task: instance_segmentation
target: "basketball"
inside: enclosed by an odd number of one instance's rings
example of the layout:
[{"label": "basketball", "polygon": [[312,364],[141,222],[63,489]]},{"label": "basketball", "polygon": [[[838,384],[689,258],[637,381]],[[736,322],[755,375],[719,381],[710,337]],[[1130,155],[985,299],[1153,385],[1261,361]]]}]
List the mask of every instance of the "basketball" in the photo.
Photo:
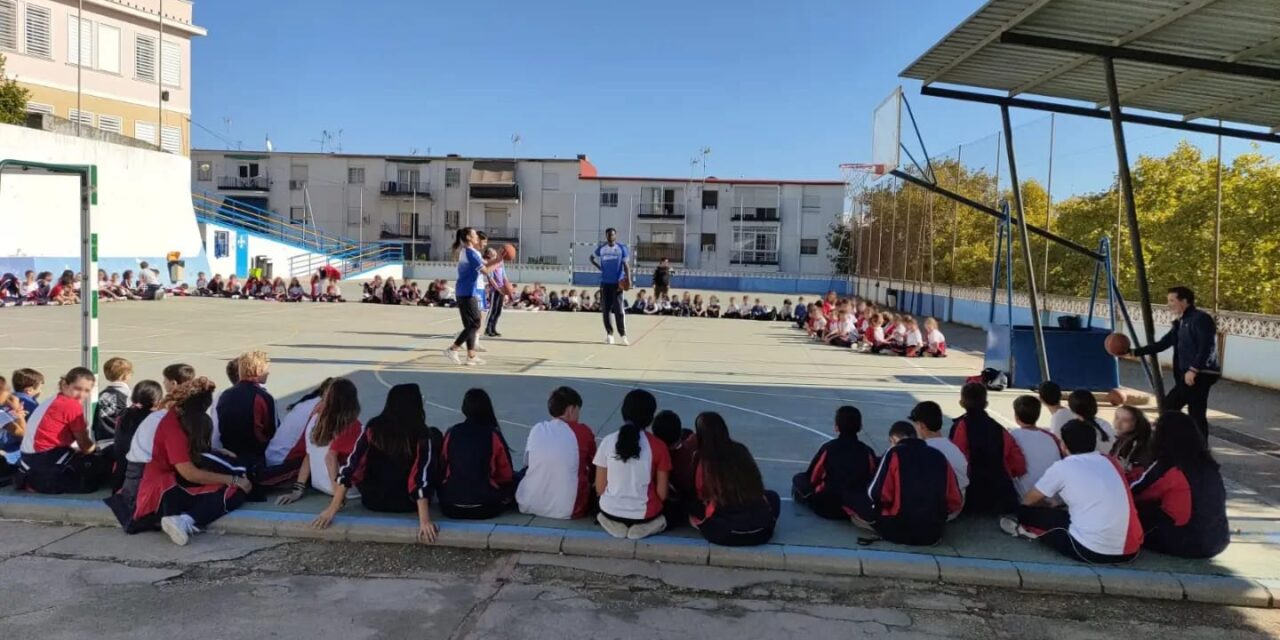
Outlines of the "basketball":
[{"label": "basketball", "polygon": [[1105,340],[1104,347],[1108,353],[1118,357],[1130,353],[1131,345],[1129,337],[1121,333],[1111,333]]},{"label": "basketball", "polygon": [[618,286],[621,291],[628,291],[631,287],[631,283],[630,278],[624,277],[618,281]]},{"label": "basketball", "polygon": [[515,246],[510,244],[506,244],[503,249],[503,254],[504,260],[513,260],[517,257],[517,252]]},{"label": "basketball", "polygon": [[1118,407],[1125,404],[1127,397],[1123,390],[1119,389],[1112,389],[1106,394],[1107,401],[1114,407]]}]

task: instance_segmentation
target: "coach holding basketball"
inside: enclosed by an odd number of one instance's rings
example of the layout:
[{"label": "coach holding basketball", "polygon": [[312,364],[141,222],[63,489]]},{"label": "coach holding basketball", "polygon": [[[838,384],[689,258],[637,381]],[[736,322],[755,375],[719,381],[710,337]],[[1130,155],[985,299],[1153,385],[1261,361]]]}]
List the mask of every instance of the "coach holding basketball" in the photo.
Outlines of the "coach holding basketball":
[{"label": "coach holding basketball", "polygon": [[1160,353],[1172,347],[1174,351],[1173,362],[1175,385],[1167,394],[1164,403],[1164,411],[1181,411],[1184,406],[1206,440],[1208,436],[1207,412],[1209,391],[1221,376],[1217,342],[1217,327],[1213,317],[1195,306],[1195,293],[1184,285],[1168,289],[1167,307],[1175,318],[1169,331],[1158,342],[1133,350],[1134,355],[1142,356]]},{"label": "coach holding basketball", "polygon": [[630,345],[626,334],[624,315],[625,311],[622,299],[623,283],[629,283],[630,275],[628,262],[629,252],[625,244],[616,242],[616,229],[608,228],[605,233],[606,242],[599,245],[590,257],[590,261],[600,272],[601,307],[606,335],[605,344],[614,344],[613,329],[611,322],[611,313],[616,320],[622,344]]}]

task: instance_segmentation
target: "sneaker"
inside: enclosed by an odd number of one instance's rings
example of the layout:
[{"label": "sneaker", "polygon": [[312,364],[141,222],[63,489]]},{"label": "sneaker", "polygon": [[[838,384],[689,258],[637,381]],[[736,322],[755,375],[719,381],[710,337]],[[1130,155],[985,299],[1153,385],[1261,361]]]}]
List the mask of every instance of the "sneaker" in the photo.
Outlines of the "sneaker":
[{"label": "sneaker", "polygon": [[621,335],[621,341],[622,345],[626,346],[630,346],[630,344],[629,340],[627,336],[623,335],[622,337]]},{"label": "sneaker", "polygon": [[465,365],[468,366],[477,366],[486,364],[486,361],[478,357],[471,357],[466,360]]},{"label": "sneaker", "polygon": [[176,516],[168,516],[161,519],[161,527],[164,533],[168,535],[172,542],[179,546],[184,546],[189,543],[191,535],[198,532],[192,519],[185,514]]},{"label": "sneaker", "polygon": [[1011,536],[1035,540],[1040,536],[1024,527],[1014,518],[1009,516],[1003,516],[1000,520],[1000,527],[1002,531]]},{"label": "sneaker", "polygon": [[444,353],[445,357],[452,361],[455,365],[461,365],[462,363],[458,350],[450,348],[445,348]]},{"label": "sneaker", "polygon": [[497,338],[498,337],[502,337],[502,334],[498,332],[495,331],[491,333],[488,336]]},{"label": "sneaker", "polygon": [[633,540],[638,540],[663,532],[667,527],[667,523],[664,515],[659,515],[653,520],[646,523],[631,526],[627,529],[626,538]]},{"label": "sneaker", "polygon": [[160,289],[155,292],[154,296],[154,300],[162,300],[167,297],[167,293],[164,289]]},{"label": "sneaker", "polygon": [[604,530],[614,538],[628,538],[629,528],[623,524],[610,519],[602,513],[597,515],[597,521]]},{"label": "sneaker", "polygon": [[615,343],[614,338],[612,334],[606,334],[605,344],[609,345],[613,345]]}]

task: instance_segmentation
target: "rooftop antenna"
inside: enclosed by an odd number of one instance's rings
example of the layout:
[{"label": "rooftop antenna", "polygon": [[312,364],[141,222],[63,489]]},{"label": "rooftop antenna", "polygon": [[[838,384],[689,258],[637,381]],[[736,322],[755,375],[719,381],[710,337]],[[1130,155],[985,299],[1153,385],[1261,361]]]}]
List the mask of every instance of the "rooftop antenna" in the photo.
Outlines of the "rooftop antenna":
[{"label": "rooftop antenna", "polygon": [[224,116],[223,119],[226,135],[223,142],[227,145],[228,150],[230,149],[231,139],[231,132],[232,118]]},{"label": "rooftop antenna", "polygon": [[322,130],[322,134],[320,140],[311,140],[314,142],[318,142],[320,145],[320,152],[324,154],[326,146],[333,138],[333,134],[327,130]]},{"label": "rooftop antenna", "polygon": [[342,154],[342,141],[343,129],[339,129],[337,135],[337,152]]},{"label": "rooftop antenna", "polygon": [[522,141],[522,137],[520,133],[516,132],[511,136],[511,140],[513,151],[513,155],[512,153],[513,160],[517,158],[518,154],[517,151],[518,146]]},{"label": "rooftop antenna", "polygon": [[417,147],[412,147],[409,153],[411,156],[415,156],[419,153],[417,152],[419,151]]},{"label": "rooftop antenna", "polygon": [[266,151],[270,153],[274,151],[273,143],[272,143],[268,132],[265,138],[265,147]]}]

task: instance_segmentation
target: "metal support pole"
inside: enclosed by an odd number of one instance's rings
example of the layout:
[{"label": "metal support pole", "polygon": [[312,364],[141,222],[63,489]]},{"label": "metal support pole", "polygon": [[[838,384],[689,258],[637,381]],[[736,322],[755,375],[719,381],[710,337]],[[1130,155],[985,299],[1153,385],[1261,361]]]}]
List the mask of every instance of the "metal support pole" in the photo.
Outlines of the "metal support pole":
[{"label": "metal support pole", "polygon": [[[99,371],[98,316],[99,305],[98,292],[98,238],[93,229],[91,207],[96,201],[96,166],[81,172],[79,176],[80,200],[81,262],[82,279],[81,288],[82,348],[81,365],[94,373],[96,378]],[[93,391],[84,401],[87,415],[95,415],[98,394],[96,382]]]},{"label": "metal support pole", "polygon": [[[1018,174],[1009,110],[1008,106],[1001,106],[1001,114],[1014,204],[1018,221],[1019,236],[1026,275],[1030,310],[1038,354],[1038,362],[1042,381],[1050,381],[1049,367],[1040,313],[1040,308],[1029,239],[1028,227]],[[1012,279],[1013,266],[1011,261],[1009,268],[1010,278]],[[1011,297],[1009,302],[1011,307],[1013,301]]]},{"label": "metal support pole", "polygon": [[1220,310],[1220,271],[1223,188],[1222,180],[1223,176],[1222,137],[1220,134],[1217,138],[1216,202],[1214,242],[1213,285],[1214,315],[1217,316]]},{"label": "metal support pole", "polygon": [[[1118,165],[1118,178],[1128,225],[1137,283],[1146,344],[1155,343],[1154,322],[1151,307],[1151,298],[1138,219],[1121,113],[1121,109],[1113,58],[1103,58],[1113,135]],[[1155,355],[1149,355],[1151,380],[1159,409],[1164,410],[1164,385],[1158,359]]]},{"label": "metal support pole", "polygon": [[[950,321],[954,315],[955,293],[955,286],[958,275],[956,271],[957,246],[958,242],[958,214],[960,205],[958,201],[953,201],[953,207],[951,223],[952,229],[950,264],[950,280],[948,292],[948,303],[947,320]],[[956,172],[955,191],[959,193],[961,180],[963,174],[962,155],[963,145],[957,149]]]},{"label": "metal support pole", "polygon": [[[894,287],[896,260],[897,256],[896,249],[896,233],[897,203],[897,197],[896,199],[890,226],[890,246],[889,250],[890,260],[890,268],[889,273],[888,288]],[[899,190],[899,198],[905,193],[905,187]],[[885,300],[888,304],[888,292],[886,288],[886,295]],[[909,200],[907,206],[910,207]],[[909,194],[906,195],[909,199]]]},{"label": "metal support pole", "polygon": [[[1052,231],[1052,194],[1054,150],[1056,130],[1056,114],[1050,113],[1050,135],[1048,157],[1048,170],[1046,190],[1046,209],[1045,230]],[[1049,287],[1048,279],[1049,275],[1049,260],[1051,244],[1046,241],[1045,248],[1042,291],[1047,295]]]},{"label": "metal support pole", "polygon": [[904,223],[903,264],[904,269],[902,275],[902,286],[900,287],[899,300],[900,306],[905,296],[901,293],[908,287],[908,283],[910,263],[910,253],[911,245],[910,240],[912,209],[912,193],[908,191],[908,196],[906,210],[906,218]]}]

